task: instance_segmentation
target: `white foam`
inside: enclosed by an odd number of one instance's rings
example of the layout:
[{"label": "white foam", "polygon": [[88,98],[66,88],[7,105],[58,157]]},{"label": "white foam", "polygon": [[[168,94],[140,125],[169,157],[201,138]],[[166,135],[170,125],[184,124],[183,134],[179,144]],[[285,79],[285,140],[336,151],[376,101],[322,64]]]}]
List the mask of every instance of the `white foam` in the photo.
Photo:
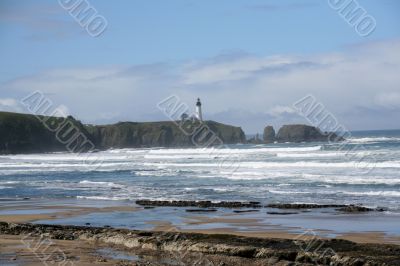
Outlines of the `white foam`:
[{"label": "white foam", "polygon": [[145,156],[144,154],[144,159],[156,159],[167,160],[186,159],[214,159],[217,157],[228,157],[231,155],[229,154],[188,154],[184,155],[168,154],[146,154]]},{"label": "white foam", "polygon": [[77,196],[78,199],[82,199],[97,200],[106,200],[115,201],[128,200],[131,198],[127,197],[118,197],[110,196],[112,197],[104,196]]},{"label": "white foam", "polygon": [[396,137],[368,137],[358,138],[354,137],[354,138],[347,139],[351,142],[363,143],[376,142],[395,142],[400,141],[400,138]]},{"label": "white foam", "polygon": [[312,192],[298,191],[289,191],[279,190],[275,190],[269,189],[268,192],[275,194],[309,194]]},{"label": "white foam", "polygon": [[[248,162],[250,161],[242,162],[238,161],[237,164],[234,161],[233,164],[226,163],[226,167],[237,166],[241,168],[265,169],[272,168],[351,168],[360,167],[359,162],[355,161],[343,162],[322,162],[308,161],[286,162],[262,162],[258,161]],[[216,162],[198,163],[170,163],[166,162],[156,163],[143,163],[144,165],[149,166],[155,165],[166,167],[183,167],[181,168],[201,167],[208,168],[213,167],[222,168],[224,167],[217,159]],[[373,163],[362,165],[366,168],[400,168],[400,161],[393,161],[391,162],[383,162]]]},{"label": "white foam", "polygon": [[400,185],[400,178],[393,178],[382,176],[352,176],[344,175],[336,176],[317,174],[306,174],[302,173],[298,180],[305,182],[309,181],[314,182],[322,182],[332,184],[339,184],[362,185]]},{"label": "white foam", "polygon": [[92,187],[118,187],[120,188],[125,186],[118,184],[112,182],[108,182],[94,181],[82,180],[84,181],[80,181],[79,184]]},{"label": "white foam", "polygon": [[333,153],[277,153],[276,156],[282,158],[317,158],[324,157],[322,158],[333,157],[344,157],[345,155],[344,153],[340,153],[337,152]]},{"label": "white foam", "polygon": [[163,149],[149,150],[149,154],[169,154],[167,155],[176,154],[180,155],[185,154],[208,154],[212,155],[225,154],[239,154],[260,153],[264,153],[287,152],[301,152],[316,151],[321,150],[322,146],[313,146],[309,147],[291,147],[257,148],[241,149],[231,148],[233,149],[225,148],[200,148],[194,149],[196,148],[176,149]]},{"label": "white foam", "polygon": [[21,183],[21,181],[0,181],[0,184],[17,184]]},{"label": "white foam", "polygon": [[400,191],[367,191],[363,192],[349,191],[343,191],[342,193],[346,195],[363,196],[378,196],[395,197],[400,197]]}]

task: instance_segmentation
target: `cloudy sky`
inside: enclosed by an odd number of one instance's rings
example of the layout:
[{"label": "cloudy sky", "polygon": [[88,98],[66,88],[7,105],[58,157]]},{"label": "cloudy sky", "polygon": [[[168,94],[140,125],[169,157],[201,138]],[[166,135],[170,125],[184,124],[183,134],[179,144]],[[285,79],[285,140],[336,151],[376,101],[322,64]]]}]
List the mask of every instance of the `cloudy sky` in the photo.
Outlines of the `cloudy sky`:
[{"label": "cloudy sky", "polygon": [[107,22],[107,27],[101,35],[94,37],[59,3],[84,0],[15,1],[0,0],[0,110],[7,111],[28,112],[20,103],[21,98],[36,90],[43,92],[53,103],[82,121],[90,123],[112,123],[120,121],[152,121],[169,119],[156,107],[158,102],[173,94],[193,108],[197,97],[203,100],[204,118],[240,126],[248,133],[262,132],[263,126],[270,124],[277,127],[286,123],[306,122],[292,107],[293,103],[309,94],[314,95],[339,122],[351,130],[378,129],[400,129],[400,0],[360,0],[356,1],[376,22],[376,29],[367,36],[361,36],[326,0],[234,0],[122,0],[118,1],[92,0],[88,1]]}]

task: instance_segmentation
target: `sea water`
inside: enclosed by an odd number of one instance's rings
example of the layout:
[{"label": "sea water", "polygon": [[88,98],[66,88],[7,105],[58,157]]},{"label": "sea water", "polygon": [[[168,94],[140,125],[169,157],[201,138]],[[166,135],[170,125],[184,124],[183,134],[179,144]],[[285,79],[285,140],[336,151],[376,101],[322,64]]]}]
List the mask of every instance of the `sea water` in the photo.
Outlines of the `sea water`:
[{"label": "sea water", "polygon": [[356,132],[344,143],[292,143],[251,145],[245,144],[229,145],[223,148],[162,148],[112,149],[95,154],[101,161],[96,168],[91,167],[90,162],[81,155],[66,153],[32,154],[26,155],[0,155],[0,198],[28,197],[33,198],[71,198],[118,201],[143,199],[174,200],[219,200],[258,201],[265,203],[275,203],[279,202],[292,203],[361,204],[373,207],[381,206],[389,208],[391,212],[400,213],[400,131],[366,131]]}]

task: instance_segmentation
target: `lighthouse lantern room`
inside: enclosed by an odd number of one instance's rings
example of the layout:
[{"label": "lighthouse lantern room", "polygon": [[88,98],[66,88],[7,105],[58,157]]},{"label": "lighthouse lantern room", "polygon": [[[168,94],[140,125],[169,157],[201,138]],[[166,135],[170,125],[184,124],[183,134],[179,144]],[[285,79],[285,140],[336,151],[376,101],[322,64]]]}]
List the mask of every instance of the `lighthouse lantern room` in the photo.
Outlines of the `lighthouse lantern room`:
[{"label": "lighthouse lantern room", "polygon": [[197,99],[196,108],[196,114],[195,114],[197,119],[201,121],[203,121],[202,113],[201,104],[200,98]]}]

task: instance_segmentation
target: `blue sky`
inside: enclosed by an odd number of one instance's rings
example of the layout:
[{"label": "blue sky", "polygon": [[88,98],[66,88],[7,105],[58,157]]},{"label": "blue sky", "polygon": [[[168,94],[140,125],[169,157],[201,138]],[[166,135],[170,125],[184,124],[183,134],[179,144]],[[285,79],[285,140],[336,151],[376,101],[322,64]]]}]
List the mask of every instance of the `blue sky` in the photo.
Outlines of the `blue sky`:
[{"label": "blue sky", "polygon": [[98,37],[91,37],[57,1],[0,0],[0,110],[24,111],[18,101],[31,91],[40,89],[53,100],[55,104],[64,106],[68,112],[86,122],[109,123],[124,120],[142,121],[167,119],[156,107],[156,103],[171,94],[176,94],[190,105],[198,95],[202,98],[206,118],[242,126],[249,133],[260,131],[267,124],[278,125],[304,121],[290,110],[292,103],[308,93],[313,94],[350,129],[400,128],[399,120],[392,120],[400,115],[400,92],[399,73],[400,2],[395,0],[360,0],[356,1],[376,20],[376,29],[367,37],[362,37],[324,0],[251,1],[247,0],[204,0],[200,1],[168,0],[118,1],[92,0],[88,2],[108,21],[107,29]]}]

